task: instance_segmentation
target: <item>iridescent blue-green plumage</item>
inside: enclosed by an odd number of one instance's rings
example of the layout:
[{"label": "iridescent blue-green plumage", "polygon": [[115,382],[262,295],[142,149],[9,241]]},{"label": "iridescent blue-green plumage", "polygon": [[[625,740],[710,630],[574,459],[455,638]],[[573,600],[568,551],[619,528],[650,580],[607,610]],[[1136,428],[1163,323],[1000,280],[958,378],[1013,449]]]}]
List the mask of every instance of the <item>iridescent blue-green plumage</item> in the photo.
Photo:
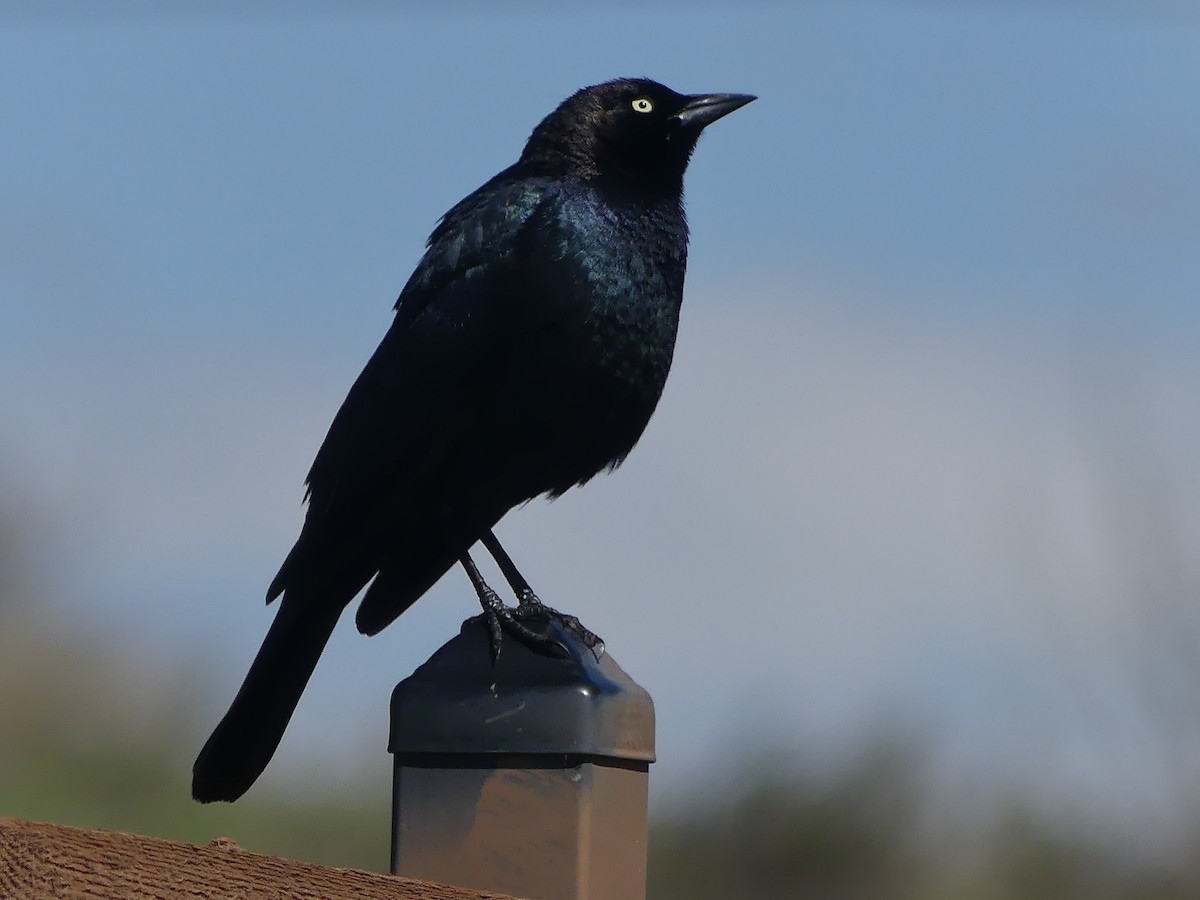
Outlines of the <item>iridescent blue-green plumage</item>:
[{"label": "iridescent blue-green plumage", "polygon": [[341,610],[370,582],[357,613],[358,629],[373,634],[404,612],[513,506],[544,493],[556,495],[623,461],[643,432],[661,395],[672,359],[683,289],[688,238],[681,197],[683,173],[702,126],[750,99],[733,95],[682,96],[652,81],[637,78],[586,88],[567,100],[535,129],[520,159],[452,208],[434,229],[424,255],[398,298],[394,321],[337,414],[308,474],[309,508],[301,534],[268,591],[268,600],[282,595],[281,609],[233,706],[197,759],[192,792],[201,800],[232,799],[243,793],[267,764]]}]

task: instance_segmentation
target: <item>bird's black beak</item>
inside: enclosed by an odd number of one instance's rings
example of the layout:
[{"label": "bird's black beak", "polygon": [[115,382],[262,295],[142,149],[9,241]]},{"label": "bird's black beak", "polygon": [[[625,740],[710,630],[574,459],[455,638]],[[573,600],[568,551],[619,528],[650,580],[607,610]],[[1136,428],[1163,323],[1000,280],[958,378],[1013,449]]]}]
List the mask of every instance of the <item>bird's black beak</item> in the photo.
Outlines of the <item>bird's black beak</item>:
[{"label": "bird's black beak", "polygon": [[678,122],[680,126],[698,131],[716,120],[757,99],[754,95],[726,93],[695,95],[686,98],[687,102],[681,110],[670,118]]}]

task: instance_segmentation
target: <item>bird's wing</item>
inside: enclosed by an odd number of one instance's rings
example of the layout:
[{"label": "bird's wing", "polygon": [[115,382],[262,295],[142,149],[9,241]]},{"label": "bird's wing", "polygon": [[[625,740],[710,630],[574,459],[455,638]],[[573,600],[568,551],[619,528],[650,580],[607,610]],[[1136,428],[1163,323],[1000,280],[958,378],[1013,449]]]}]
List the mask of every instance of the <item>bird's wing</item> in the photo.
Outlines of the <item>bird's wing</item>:
[{"label": "bird's wing", "polygon": [[509,168],[460,202],[442,217],[427,241],[427,249],[395,303],[399,324],[409,324],[450,286],[494,277],[497,271],[512,263],[518,254],[521,235],[555,189],[549,180],[515,178]]},{"label": "bird's wing", "polygon": [[395,320],[338,411],[307,477],[309,508],[302,533],[267,593],[270,600],[295,584],[322,585],[344,605],[376,571],[397,510],[402,509],[411,490],[422,488],[444,449],[470,432],[470,394],[486,376],[487,362],[503,332],[505,299],[521,292],[529,256],[522,252],[524,235],[554,189],[549,183],[507,178],[502,173],[447,212],[432,234],[425,254],[397,300]]}]

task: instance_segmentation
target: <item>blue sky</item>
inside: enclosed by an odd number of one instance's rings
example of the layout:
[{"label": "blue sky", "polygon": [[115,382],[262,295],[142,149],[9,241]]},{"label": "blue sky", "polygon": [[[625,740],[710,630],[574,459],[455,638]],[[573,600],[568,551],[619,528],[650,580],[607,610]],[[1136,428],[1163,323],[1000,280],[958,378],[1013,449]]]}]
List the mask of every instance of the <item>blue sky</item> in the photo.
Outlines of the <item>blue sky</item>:
[{"label": "blue sky", "polygon": [[[213,719],[232,695],[271,617],[259,599],[300,526],[301,480],[339,401],[387,326],[392,303],[439,214],[516,157],[531,127],[577,86],[625,74],[650,75],[681,91],[752,91],[762,99],[710,129],[687,178],[693,254],[676,365],[659,413],[625,468],[551,505],[537,502],[507,518],[500,535],[546,599],[578,612],[660,704],[658,785],[680,785],[748,725],[805,748],[832,748],[881,716],[915,720],[930,730],[953,770],[1094,798],[1115,779],[1145,798],[1172,778],[1155,767],[1154,716],[1129,696],[1178,688],[1145,674],[1164,634],[1198,634],[1176,600],[1199,581],[1187,548],[1200,534],[1196,381],[1200,267],[1200,21],[1185,4],[815,3],[490,10],[479,4],[448,15],[407,7],[209,6],[174,15],[137,3],[45,13],[34,3],[0,12],[0,379],[0,458],[7,495],[37,503],[57,533],[48,553],[60,585],[53,611],[120,641],[128,656],[196,672],[211,697]],[[388,689],[453,632],[475,603],[462,573],[453,572],[395,626],[367,643],[346,620],[316,676],[271,776],[283,784],[315,760],[334,768],[345,745],[377,752]],[[1199,743],[1200,721],[1188,721],[1180,740]]]}]

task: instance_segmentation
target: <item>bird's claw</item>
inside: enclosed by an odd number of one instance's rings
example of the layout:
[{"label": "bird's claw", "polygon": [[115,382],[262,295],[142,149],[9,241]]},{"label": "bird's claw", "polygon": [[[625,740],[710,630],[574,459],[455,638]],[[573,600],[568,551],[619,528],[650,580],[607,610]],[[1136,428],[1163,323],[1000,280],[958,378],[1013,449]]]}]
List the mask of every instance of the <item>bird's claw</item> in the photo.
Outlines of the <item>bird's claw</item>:
[{"label": "bird's claw", "polygon": [[498,660],[501,650],[503,633],[507,633],[536,652],[546,655],[565,659],[570,655],[566,646],[560,641],[525,624],[526,618],[522,613],[523,607],[515,609],[506,606],[498,595],[489,588],[479,595],[483,611],[481,618],[489,629],[491,653],[493,664]]},{"label": "bird's claw", "polygon": [[584,626],[576,616],[563,613],[546,605],[530,590],[521,591],[518,607],[515,611],[515,618],[519,621],[537,621],[552,622],[559,625],[562,629],[572,635],[592,652],[598,661],[603,655],[605,648],[603,640]]}]

